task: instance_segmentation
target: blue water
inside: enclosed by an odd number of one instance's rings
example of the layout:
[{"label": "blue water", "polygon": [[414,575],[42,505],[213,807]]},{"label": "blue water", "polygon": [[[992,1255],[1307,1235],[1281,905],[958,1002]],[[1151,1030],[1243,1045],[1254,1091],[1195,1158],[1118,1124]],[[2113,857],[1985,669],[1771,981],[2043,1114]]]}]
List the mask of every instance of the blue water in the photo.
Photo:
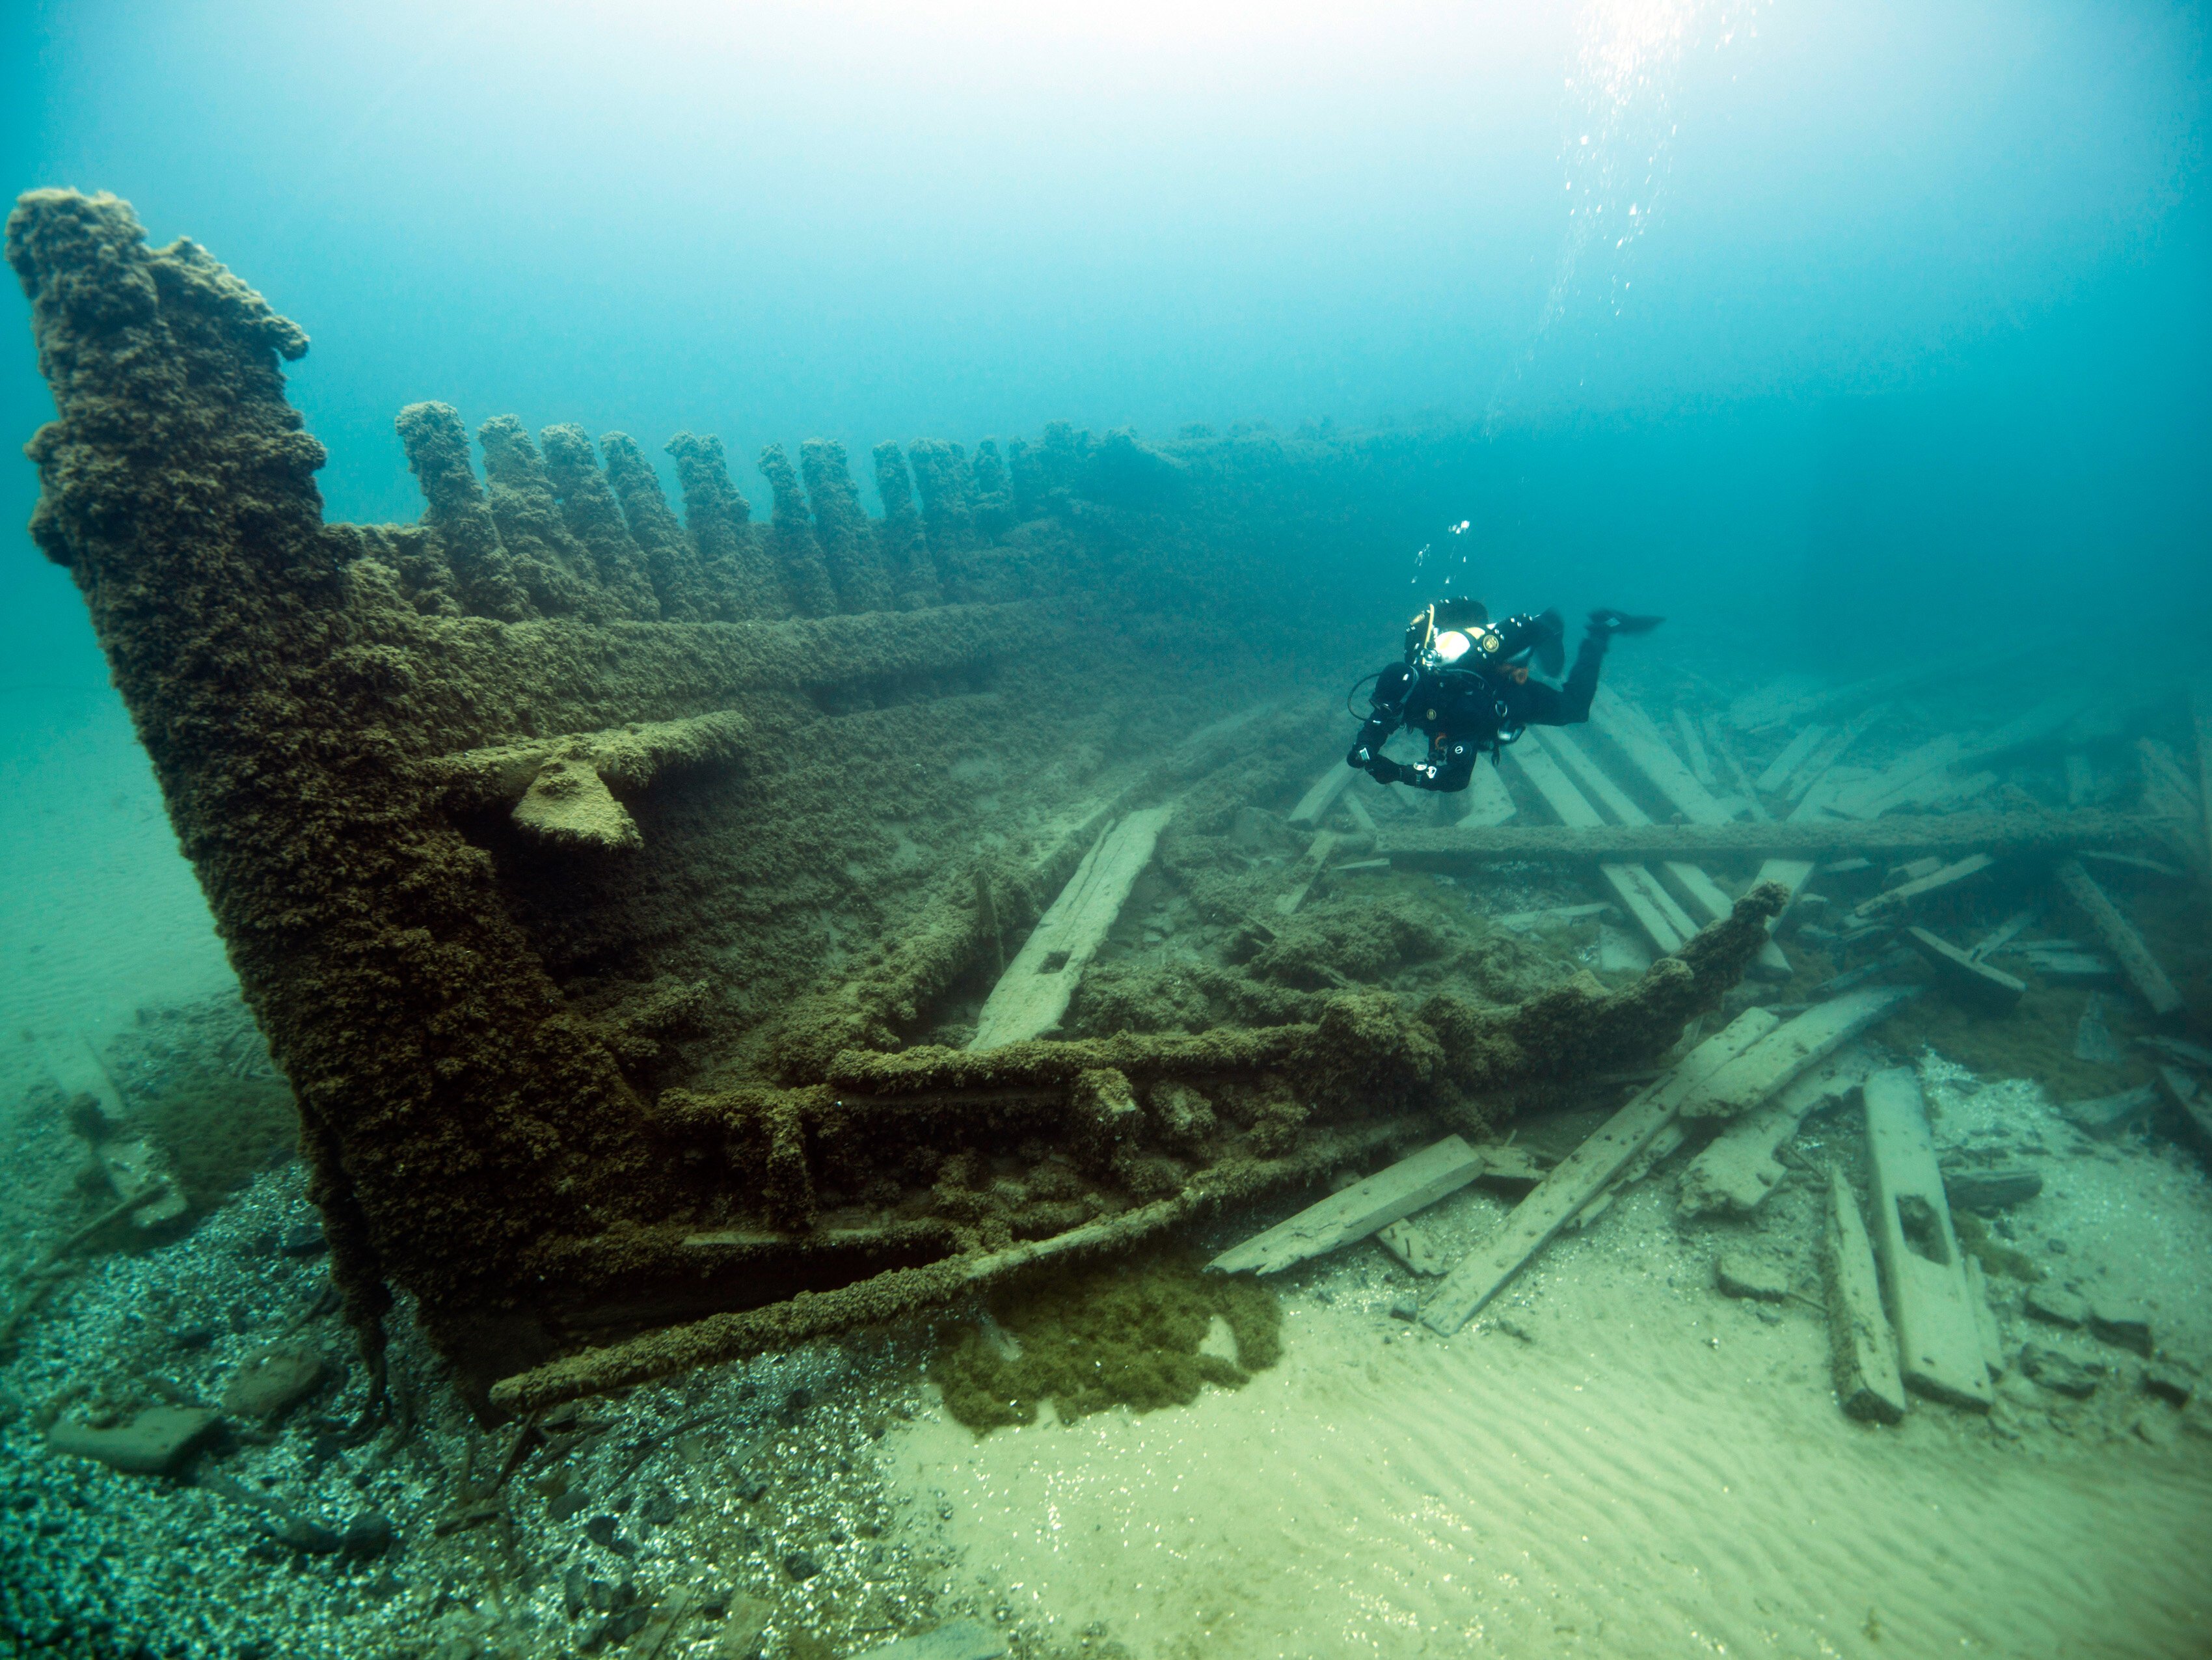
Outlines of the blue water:
[{"label": "blue water", "polygon": [[[331,454],[320,481],[332,520],[413,520],[422,509],[392,423],[410,401],[639,435],[650,455],[676,430],[718,433],[760,517],[770,493],[749,461],[766,442],[1032,436],[1049,420],[1166,437],[1188,425],[1476,426],[1486,445],[1449,514],[1464,535],[1406,544],[1358,574],[1382,618],[1462,576],[1507,608],[1607,604],[1663,613],[1682,657],[1850,676],[2013,632],[2047,643],[2053,678],[2151,660],[2184,670],[2212,662],[2212,27],[2200,6],[2051,0],[1608,0],[1568,5],[1116,3],[1079,6],[480,4],[464,0],[14,0],[0,10],[0,184],[108,190],[131,200],[154,241],[195,237],[312,335],[289,393]],[[23,535],[38,480],[11,450],[0,470],[0,1109],[10,1106],[53,1032],[114,1033],[143,1006],[191,1003],[228,986],[219,946],[70,582]],[[23,441],[53,412],[18,301],[0,361],[0,429]]]}]

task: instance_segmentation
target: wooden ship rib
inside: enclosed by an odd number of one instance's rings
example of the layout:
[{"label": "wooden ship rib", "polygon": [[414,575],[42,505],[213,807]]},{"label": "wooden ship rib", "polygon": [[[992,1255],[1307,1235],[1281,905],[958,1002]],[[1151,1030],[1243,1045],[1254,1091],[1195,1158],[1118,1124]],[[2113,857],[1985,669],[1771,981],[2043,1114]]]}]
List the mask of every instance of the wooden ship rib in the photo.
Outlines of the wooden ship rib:
[{"label": "wooden ship rib", "polygon": [[871,460],[886,516],[867,515],[837,444],[763,452],[773,509],[757,524],[715,439],[681,434],[667,445],[684,496],[680,521],[631,438],[495,417],[471,435],[446,404],[410,405],[398,430],[428,505],[415,525],[326,525],[314,477],[325,455],[286,399],[282,370],[307,337],[189,240],[155,250],[117,198],[46,190],[21,198],[6,232],[59,415],[28,446],[44,483],[33,535],[75,577],[247,996],[298,1096],[304,1146],[349,1316],[374,1362],[398,1289],[481,1412],[505,1414],[925,1309],[1058,1255],[1121,1248],[1224,1201],[1366,1159],[1443,1127],[1474,1128],[1522,1094],[1656,1055],[1759,952],[1783,890],[1762,887],[1622,993],[1583,980],[1512,1007],[1345,988],[1251,998],[1246,1018],[1195,1033],[1027,1034],[979,1049],[918,1043],[948,989],[997,974],[1072,874],[1134,812],[1200,838],[1242,800],[1292,793],[1335,730],[1314,700],[1290,695],[1279,654],[1322,637],[1321,554],[1377,534],[1419,466],[1384,450],[1265,441],[1166,452],[1054,427],[1036,444],[878,446]]}]

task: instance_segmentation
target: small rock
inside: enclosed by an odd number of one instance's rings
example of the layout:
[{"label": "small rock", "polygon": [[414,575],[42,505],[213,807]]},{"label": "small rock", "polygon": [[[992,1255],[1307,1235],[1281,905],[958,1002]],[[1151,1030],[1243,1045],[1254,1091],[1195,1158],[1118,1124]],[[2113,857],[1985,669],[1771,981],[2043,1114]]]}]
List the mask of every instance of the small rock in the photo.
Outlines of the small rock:
[{"label": "small rock", "polygon": [[572,1563],[567,1569],[562,1578],[562,1608],[567,1617],[572,1621],[580,1618],[591,1607],[586,1575],[580,1564]]},{"label": "small rock", "polygon": [[214,1326],[207,1324],[196,1324],[179,1329],[172,1333],[172,1341],[178,1347],[191,1351],[204,1349],[212,1344],[217,1334]]},{"label": "small rock", "polygon": [[276,1238],[276,1249],[278,1253],[288,1257],[307,1258],[321,1253],[328,1249],[326,1237],[320,1222],[308,1222],[286,1228]]},{"label": "small rock", "polygon": [[226,1388],[222,1402],[224,1413],[267,1424],[275,1422],[321,1385],[326,1370],[322,1356],[305,1347],[280,1345],[264,1349],[243,1362]]},{"label": "small rock", "polygon": [[1401,1293],[1392,1298],[1387,1311],[1391,1318],[1410,1323],[1419,1318],[1419,1310],[1418,1298],[1411,1293]]},{"label": "small rock", "polygon": [[585,1640],[582,1645],[586,1652],[596,1652],[621,1645],[643,1628],[651,1617],[651,1609],[641,1604],[627,1608],[608,1616]]},{"label": "small rock", "polygon": [[2179,1407],[2186,1407],[2194,1395],[2195,1380],[2179,1366],[2169,1365],[2154,1365],[2144,1371],[2142,1383],[2145,1391]]},{"label": "small rock", "polygon": [[558,1522],[569,1519],[594,1503],[592,1493],[582,1488],[570,1488],[552,1498],[546,1507],[549,1519]]},{"label": "small rock", "polygon": [[636,1546],[619,1535],[617,1518],[611,1515],[599,1515],[585,1523],[584,1531],[587,1538],[605,1548],[620,1554],[629,1554],[635,1551]]},{"label": "small rock", "polygon": [[1995,1166],[1972,1169],[1948,1169],[1942,1173],[1947,1195],[1952,1209],[1992,1210],[2020,1203],[2037,1196],[2043,1189],[2042,1173],[2027,1166]]},{"label": "small rock", "polygon": [[2032,1344],[2024,1347],[2020,1354],[2020,1369],[2029,1377],[2047,1389],[2074,1398],[2086,1398],[2095,1391],[2103,1372],[2102,1366],[2081,1364],[2059,1353]]},{"label": "small rock", "polygon": [[2102,1341],[2148,1358],[2153,1353],[2152,1335],[2148,1314],[2137,1308],[2099,1304],[2088,1310],[2087,1324],[2092,1334]]},{"label": "small rock", "polygon": [[2054,1286],[2038,1286],[2028,1289],[2024,1300],[2025,1310],[2031,1318],[2068,1329],[2080,1329],[2088,1319],[2088,1307],[2084,1299]]},{"label": "small rock", "polygon": [[380,1557],[392,1546],[394,1537],[394,1525],[390,1517],[374,1510],[359,1512],[349,1520],[340,1536],[342,1550],[347,1554],[363,1559]]},{"label": "small rock", "polygon": [[154,1475],[167,1473],[217,1426],[220,1415],[209,1408],[167,1406],[142,1410],[124,1425],[99,1428],[78,1423],[60,1423],[47,1432],[46,1444],[52,1451],[92,1458],[125,1473]]},{"label": "small rock", "polygon": [[764,1498],[768,1492],[767,1483],[758,1476],[749,1473],[742,1473],[736,1487],[737,1496],[744,1502],[756,1504]]},{"label": "small rock", "polygon": [[2179,1432],[2172,1414],[2162,1408],[2152,1408],[2136,1416],[2131,1426],[2136,1435],[2148,1444],[2160,1448],[2171,1447],[2176,1443]]},{"label": "small rock", "polygon": [[1778,1303],[1786,1299],[1790,1290],[1788,1271],[1773,1258],[1734,1251],[1723,1254],[1715,1263],[1716,1286],[1726,1296]]},{"label": "small rock", "polygon": [[665,1526],[677,1520],[684,1507],[676,1497],[664,1489],[655,1493],[646,1501],[640,1512],[642,1520],[653,1526]]},{"label": "small rock", "polygon": [[821,1572],[820,1565],[807,1553],[795,1551],[784,1557],[782,1565],[787,1575],[795,1582],[803,1582],[812,1578]]}]

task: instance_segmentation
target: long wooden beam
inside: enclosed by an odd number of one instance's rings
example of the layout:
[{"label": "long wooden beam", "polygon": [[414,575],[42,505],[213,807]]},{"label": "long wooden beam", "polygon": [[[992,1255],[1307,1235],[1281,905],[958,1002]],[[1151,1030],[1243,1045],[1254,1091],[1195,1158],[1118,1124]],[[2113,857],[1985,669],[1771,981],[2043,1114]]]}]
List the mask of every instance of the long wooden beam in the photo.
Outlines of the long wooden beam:
[{"label": "long wooden beam", "polygon": [[2023,812],[1891,816],[1871,821],[1804,819],[1774,823],[1739,822],[1723,824],[1444,827],[1384,831],[1376,839],[1376,852],[1410,869],[1447,869],[1469,863],[1523,861],[1639,860],[1735,855],[1747,859],[1823,857],[1973,850],[2007,854],[2059,854],[2082,848],[2127,847],[2162,842],[2165,825],[2136,816],[2094,812],[2043,814]]}]

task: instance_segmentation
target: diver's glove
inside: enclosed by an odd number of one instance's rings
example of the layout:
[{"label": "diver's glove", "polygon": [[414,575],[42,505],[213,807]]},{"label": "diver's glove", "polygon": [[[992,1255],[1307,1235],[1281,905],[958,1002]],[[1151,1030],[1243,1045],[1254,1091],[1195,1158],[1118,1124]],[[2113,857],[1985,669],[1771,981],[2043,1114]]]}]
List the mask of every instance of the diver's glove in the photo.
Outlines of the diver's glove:
[{"label": "diver's glove", "polygon": [[1388,785],[1411,781],[1414,775],[1413,768],[1382,756],[1376,756],[1368,763],[1365,769],[1377,782]]},{"label": "diver's glove", "polygon": [[1609,608],[1601,608],[1589,612],[1588,625],[1589,633],[1609,637],[1619,635],[1640,635],[1650,632],[1664,622],[1664,617],[1630,614]]}]

